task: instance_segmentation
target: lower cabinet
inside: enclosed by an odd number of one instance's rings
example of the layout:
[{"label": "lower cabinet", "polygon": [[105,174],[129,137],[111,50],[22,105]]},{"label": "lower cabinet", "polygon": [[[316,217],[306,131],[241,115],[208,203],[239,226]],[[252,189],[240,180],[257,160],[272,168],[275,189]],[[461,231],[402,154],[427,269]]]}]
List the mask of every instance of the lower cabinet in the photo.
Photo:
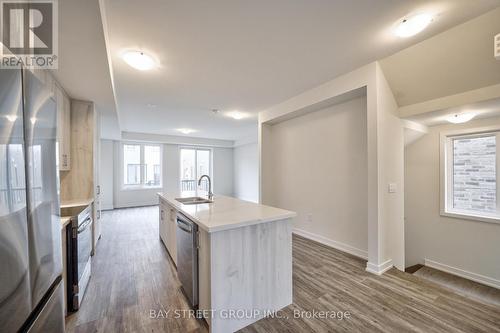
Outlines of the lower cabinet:
[{"label": "lower cabinet", "polygon": [[160,201],[159,210],[159,235],[162,242],[166,245],[167,240],[166,239],[166,220],[165,215],[166,217],[166,211],[165,206],[162,201],[161,203]]},{"label": "lower cabinet", "polygon": [[177,255],[176,232],[176,218],[177,212],[174,208],[164,201],[160,199],[160,206],[159,229],[160,237],[168,251],[174,263],[177,265]]}]

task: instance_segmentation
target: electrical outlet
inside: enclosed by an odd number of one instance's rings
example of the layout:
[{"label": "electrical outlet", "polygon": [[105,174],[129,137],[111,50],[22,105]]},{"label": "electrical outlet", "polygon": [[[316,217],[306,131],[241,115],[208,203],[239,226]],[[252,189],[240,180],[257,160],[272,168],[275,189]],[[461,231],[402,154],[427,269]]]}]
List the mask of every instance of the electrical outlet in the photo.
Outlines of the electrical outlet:
[{"label": "electrical outlet", "polygon": [[397,189],[397,187],[396,183],[389,183],[388,190],[389,193],[396,193]]},{"label": "electrical outlet", "polygon": [[312,221],[312,214],[310,213],[306,215],[306,221],[307,223],[311,223]]}]

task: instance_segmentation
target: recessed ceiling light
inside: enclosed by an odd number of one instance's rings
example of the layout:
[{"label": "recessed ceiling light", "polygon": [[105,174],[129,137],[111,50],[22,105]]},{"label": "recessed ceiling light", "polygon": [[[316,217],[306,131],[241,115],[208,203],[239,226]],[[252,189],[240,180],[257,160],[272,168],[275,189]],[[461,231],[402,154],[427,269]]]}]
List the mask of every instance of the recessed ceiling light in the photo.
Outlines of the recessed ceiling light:
[{"label": "recessed ceiling light", "polygon": [[238,120],[248,117],[248,114],[242,112],[236,111],[232,111],[225,114],[227,115],[227,116],[232,118]]},{"label": "recessed ceiling light", "polygon": [[475,114],[471,113],[463,113],[461,114],[455,114],[447,117],[446,119],[448,122],[456,124],[468,122],[469,121],[475,117]]},{"label": "recessed ceiling light", "polygon": [[147,106],[149,108],[155,108],[158,106],[156,104],[148,103]]},{"label": "recessed ceiling light", "polygon": [[153,57],[141,51],[127,51],[121,56],[127,64],[136,69],[144,71],[145,70],[150,70],[157,67],[157,63]]},{"label": "recessed ceiling light", "polygon": [[7,115],[6,118],[11,122],[15,122],[17,119],[17,115]]},{"label": "recessed ceiling light", "polygon": [[422,31],[431,23],[433,18],[430,14],[426,13],[418,14],[404,18],[398,25],[395,30],[395,34],[400,37],[409,37],[413,36]]},{"label": "recessed ceiling light", "polygon": [[196,130],[188,128],[180,128],[176,130],[182,133],[187,135],[188,134],[192,133],[197,132]]}]

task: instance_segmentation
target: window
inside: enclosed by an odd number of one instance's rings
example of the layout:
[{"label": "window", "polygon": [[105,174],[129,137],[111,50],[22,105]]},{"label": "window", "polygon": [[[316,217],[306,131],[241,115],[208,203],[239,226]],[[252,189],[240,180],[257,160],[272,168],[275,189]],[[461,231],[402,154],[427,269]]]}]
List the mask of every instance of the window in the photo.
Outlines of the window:
[{"label": "window", "polygon": [[491,222],[500,222],[500,199],[496,189],[499,182],[497,169],[500,144],[500,131],[477,131],[466,133],[442,135],[442,149],[441,160],[443,172],[442,187],[441,213],[445,215]]},{"label": "window", "polygon": [[123,184],[127,187],[161,187],[161,147],[157,145],[127,144],[123,144],[123,155],[124,173]]},{"label": "window", "polygon": [[[211,150],[205,149],[184,148],[180,150],[181,162],[181,191],[196,191],[198,188],[198,179],[203,175],[207,175],[211,176]],[[205,191],[208,191],[208,182],[206,178],[203,178],[200,188]]]}]

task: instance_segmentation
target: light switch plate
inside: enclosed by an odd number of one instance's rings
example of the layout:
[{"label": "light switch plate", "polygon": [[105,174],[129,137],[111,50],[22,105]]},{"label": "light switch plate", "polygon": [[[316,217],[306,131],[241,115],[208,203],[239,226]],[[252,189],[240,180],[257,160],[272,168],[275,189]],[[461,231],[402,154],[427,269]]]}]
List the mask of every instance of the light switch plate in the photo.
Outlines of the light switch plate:
[{"label": "light switch plate", "polygon": [[389,183],[388,190],[389,193],[396,193],[397,187],[396,183]]}]

